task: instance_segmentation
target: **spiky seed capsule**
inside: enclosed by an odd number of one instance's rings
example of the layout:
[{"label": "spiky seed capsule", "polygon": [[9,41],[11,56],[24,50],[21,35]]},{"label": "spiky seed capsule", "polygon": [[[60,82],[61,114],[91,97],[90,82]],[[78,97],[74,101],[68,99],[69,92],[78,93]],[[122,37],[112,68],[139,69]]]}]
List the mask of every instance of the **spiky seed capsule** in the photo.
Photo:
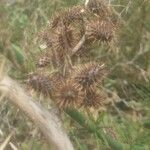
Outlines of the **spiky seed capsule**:
[{"label": "spiky seed capsule", "polygon": [[81,105],[82,106],[86,107],[90,107],[99,108],[101,106],[103,106],[104,96],[96,91],[96,89],[91,89],[91,88],[87,90],[83,101]]},{"label": "spiky seed capsule", "polygon": [[87,89],[88,88],[94,84],[95,84],[102,80],[103,78],[106,74],[106,72],[107,72],[104,64],[102,65],[98,64],[94,62],[92,63],[88,63],[81,65],[78,66],[73,69],[75,70],[73,74],[75,75],[73,77],[76,82],[81,86],[82,86],[83,89]]},{"label": "spiky seed capsule", "polygon": [[68,9],[64,11],[64,9],[62,12],[58,13],[54,16],[52,20],[51,25],[52,28],[56,28],[60,26],[61,26],[62,22],[64,25],[68,25],[67,26],[71,24],[72,22],[79,21],[83,20],[83,15],[84,11],[83,13],[83,8],[79,6],[75,6],[73,7]]},{"label": "spiky seed capsule", "polygon": [[71,52],[70,49],[71,48],[75,45],[76,39],[77,38],[74,32],[73,31],[73,30],[70,26],[66,27],[67,26],[62,26],[58,28],[57,29],[54,36],[53,40],[53,44],[52,45],[54,50],[60,50],[64,52],[64,54],[69,54]]},{"label": "spiky seed capsule", "polygon": [[89,0],[89,3],[88,1],[87,6],[88,10],[89,10],[93,13],[97,15],[102,18],[107,18],[105,17],[109,16],[110,13],[109,8],[104,2],[103,0]]},{"label": "spiky seed capsule", "polygon": [[83,20],[83,15],[84,11],[82,7],[78,6],[75,6],[69,9],[68,10],[66,13],[66,17],[69,23],[70,21],[70,23],[77,20]]},{"label": "spiky seed capsule", "polygon": [[72,81],[66,81],[64,82],[60,85],[59,86],[56,92],[56,94],[55,98],[57,103],[60,108],[65,107],[72,106],[76,106],[80,105],[81,101],[82,103],[83,98],[81,90],[77,87],[76,87]]},{"label": "spiky seed capsule", "polygon": [[45,76],[41,74],[32,74],[34,75],[30,75],[29,78],[29,86],[35,90],[36,91],[43,94],[45,96],[50,96],[51,98],[52,94],[53,86],[52,82],[51,82],[49,77],[47,76]]},{"label": "spiky seed capsule", "polygon": [[92,21],[88,22],[87,26],[86,27],[86,38],[90,41],[96,41],[96,40],[100,41],[104,42],[102,41],[108,42],[112,40],[114,36],[115,27],[113,23],[109,21],[101,21],[97,20],[99,21]]}]

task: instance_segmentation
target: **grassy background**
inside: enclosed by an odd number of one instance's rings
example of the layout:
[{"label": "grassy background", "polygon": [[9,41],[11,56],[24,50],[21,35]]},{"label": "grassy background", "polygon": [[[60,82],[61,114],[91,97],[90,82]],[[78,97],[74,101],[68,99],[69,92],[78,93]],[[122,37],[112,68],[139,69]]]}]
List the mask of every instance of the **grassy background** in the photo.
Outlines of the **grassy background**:
[{"label": "grassy background", "polygon": [[[110,69],[110,73],[103,86],[112,101],[112,103],[108,110],[104,112],[96,114],[88,114],[83,111],[72,110],[68,110],[63,114],[64,124],[71,139],[77,150],[107,150],[111,149],[118,150],[124,149],[139,150],[149,150],[150,132],[149,108],[150,106],[150,16],[150,4],[148,0],[128,0],[124,1],[120,0],[112,0],[111,3],[119,16],[121,23],[117,38],[117,42],[108,46],[102,44],[97,50],[93,49],[92,53],[96,60],[104,60]],[[75,5],[84,1],[79,0],[0,0],[0,53],[6,57],[9,61],[10,66],[8,72],[11,77],[17,80],[24,86],[24,82],[26,78],[27,74],[35,70],[35,60],[40,51],[37,39],[38,34],[46,25],[53,13],[63,7],[67,7]],[[9,134],[13,131],[15,132],[11,139],[12,144],[19,149],[24,150],[45,150],[50,149],[45,140],[34,124],[28,120],[28,118],[15,107],[7,102],[7,99],[0,102],[0,143],[4,141]],[[39,102],[46,106],[47,106],[48,101],[43,102],[41,97]],[[9,143],[5,149],[13,149]]]}]

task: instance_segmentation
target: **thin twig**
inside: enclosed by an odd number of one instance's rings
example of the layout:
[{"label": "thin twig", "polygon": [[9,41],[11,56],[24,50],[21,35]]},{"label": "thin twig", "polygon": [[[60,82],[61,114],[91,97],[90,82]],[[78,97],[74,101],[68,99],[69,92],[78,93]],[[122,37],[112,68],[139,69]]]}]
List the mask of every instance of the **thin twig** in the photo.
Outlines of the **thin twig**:
[{"label": "thin twig", "polygon": [[85,42],[85,35],[83,35],[83,36],[76,46],[74,47],[72,51],[72,55],[74,55],[76,52],[77,54],[77,52],[82,46]]}]

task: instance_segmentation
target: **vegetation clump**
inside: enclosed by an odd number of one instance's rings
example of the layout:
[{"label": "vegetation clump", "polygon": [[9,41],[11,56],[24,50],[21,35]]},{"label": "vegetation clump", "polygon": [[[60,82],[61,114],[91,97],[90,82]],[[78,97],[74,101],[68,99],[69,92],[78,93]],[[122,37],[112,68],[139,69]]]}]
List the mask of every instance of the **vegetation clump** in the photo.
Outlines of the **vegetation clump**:
[{"label": "vegetation clump", "polygon": [[[53,92],[54,97],[52,98],[54,102],[60,106],[58,107],[66,107],[71,105],[73,106],[75,105],[79,107],[83,106],[88,107],[93,107],[97,108],[102,104],[104,96],[98,91],[96,85],[102,81],[106,75],[107,70],[104,64],[100,65],[100,62],[94,62],[94,58],[91,60],[86,60],[89,62],[83,63],[81,62],[84,56],[77,58],[81,60],[78,64],[77,59],[73,59],[73,55],[79,51],[79,48],[74,53],[73,49],[80,41],[83,36],[85,36],[85,40],[81,45],[86,47],[87,43],[89,48],[92,46],[93,42],[106,42],[108,43],[113,40],[114,35],[116,26],[113,22],[109,16],[112,16],[108,10],[108,6],[101,1],[98,1],[92,4],[90,0],[87,5],[83,6],[73,6],[73,7],[60,12],[55,15],[52,20],[49,27],[47,29],[49,32],[49,38],[47,33],[42,35],[43,41],[47,43],[51,43],[51,47],[48,46],[47,53],[50,53],[50,61],[54,69],[59,71],[60,75],[64,77],[60,84],[60,85],[56,83],[55,89]],[[46,84],[50,84],[53,79],[49,78],[49,80],[45,85],[45,76],[43,80],[36,80],[38,86],[40,85],[38,89],[43,93],[51,93],[51,89]],[[37,90],[35,83],[32,82],[33,78],[30,78],[30,84],[33,88]],[[39,62],[40,66],[44,68],[47,63],[42,64],[43,57]],[[90,53],[87,50],[86,53]],[[50,41],[47,40],[50,39]]]}]

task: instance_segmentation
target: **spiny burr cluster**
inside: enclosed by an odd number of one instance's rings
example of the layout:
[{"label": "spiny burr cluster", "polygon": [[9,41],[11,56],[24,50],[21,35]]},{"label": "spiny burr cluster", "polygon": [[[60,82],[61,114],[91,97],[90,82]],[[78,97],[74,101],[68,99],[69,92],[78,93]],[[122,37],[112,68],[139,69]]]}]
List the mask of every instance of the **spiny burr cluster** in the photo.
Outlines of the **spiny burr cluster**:
[{"label": "spiny burr cluster", "polygon": [[[91,107],[98,108],[104,104],[105,98],[103,92],[99,89],[97,85],[101,83],[108,72],[104,63],[99,62],[95,61],[95,59],[93,56],[93,60],[87,58],[85,63],[83,57],[85,53],[89,53],[90,46],[95,42],[104,42],[108,43],[112,40],[115,34],[116,26],[113,22],[111,18],[112,14],[111,9],[101,0],[91,0],[85,5],[77,6],[67,9],[56,14],[52,18],[48,27],[42,33],[40,37],[42,38],[43,42],[47,44],[44,50],[44,54],[46,50],[47,55],[39,59],[37,65],[37,73],[39,68],[49,65],[49,72],[52,72],[52,67],[54,73],[47,76],[39,74],[35,74],[29,77],[29,85],[38,92],[41,92],[43,95],[48,96],[61,108],[68,107]],[[79,48],[75,51],[72,51],[75,47]],[[82,55],[78,55],[76,54],[79,52],[80,54],[84,54]],[[81,39],[85,39],[82,42]]]},{"label": "spiny burr cluster", "polygon": [[53,87],[52,83],[49,77],[47,76],[45,76],[41,74],[33,74],[29,76],[29,85],[33,87],[32,88],[36,90],[36,91],[41,93],[46,96],[51,96],[51,94]]},{"label": "spiny burr cluster", "polygon": [[100,20],[96,21],[91,21],[87,23],[86,32],[86,36],[88,40],[95,41],[99,40],[100,41],[104,42],[104,41],[108,42],[112,40],[114,34],[115,28],[114,24],[112,22],[103,20],[100,21]]}]

